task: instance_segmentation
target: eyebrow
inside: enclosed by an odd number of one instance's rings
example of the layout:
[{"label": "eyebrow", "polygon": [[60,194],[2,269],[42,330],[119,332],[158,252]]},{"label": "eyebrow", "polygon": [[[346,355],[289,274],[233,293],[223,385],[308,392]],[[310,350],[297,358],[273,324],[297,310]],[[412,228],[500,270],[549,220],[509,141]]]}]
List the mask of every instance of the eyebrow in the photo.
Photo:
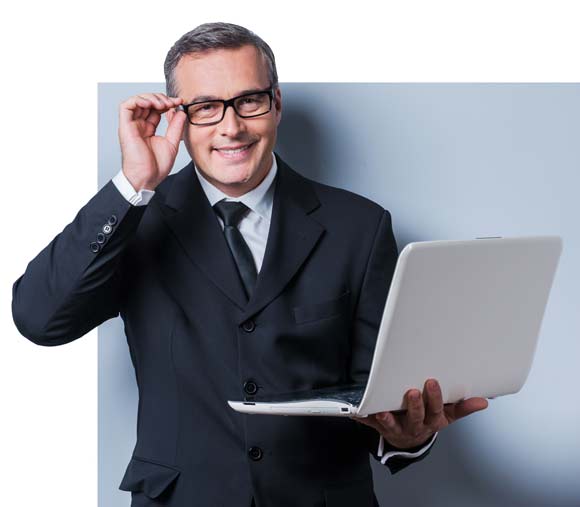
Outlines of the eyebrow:
[{"label": "eyebrow", "polygon": [[[201,95],[195,97],[188,101],[188,103],[213,100],[222,100],[221,98],[214,95]],[[264,91],[264,89],[256,88],[249,89],[243,90],[236,94],[235,97],[246,94]]]}]

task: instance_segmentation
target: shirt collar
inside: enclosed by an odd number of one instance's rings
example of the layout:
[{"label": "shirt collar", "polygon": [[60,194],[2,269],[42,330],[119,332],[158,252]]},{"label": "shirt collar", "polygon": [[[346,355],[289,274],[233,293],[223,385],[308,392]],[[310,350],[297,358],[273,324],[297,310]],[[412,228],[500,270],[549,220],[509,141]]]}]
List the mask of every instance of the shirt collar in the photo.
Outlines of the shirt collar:
[{"label": "shirt collar", "polygon": [[199,171],[194,163],[194,167],[200,183],[212,207],[218,202],[224,199],[228,201],[240,201],[253,211],[265,219],[270,220],[271,216],[273,200],[273,192],[274,188],[272,184],[277,172],[277,165],[276,158],[272,151],[272,165],[269,171],[260,184],[253,189],[239,197],[232,197],[228,196],[208,181]]}]

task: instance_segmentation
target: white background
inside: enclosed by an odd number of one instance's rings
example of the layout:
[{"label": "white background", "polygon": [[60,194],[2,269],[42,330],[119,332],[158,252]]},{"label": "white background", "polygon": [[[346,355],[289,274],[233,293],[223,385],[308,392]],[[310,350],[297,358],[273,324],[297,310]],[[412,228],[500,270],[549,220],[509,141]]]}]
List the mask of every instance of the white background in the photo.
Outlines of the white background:
[{"label": "white background", "polygon": [[28,262],[58,234],[97,190],[97,82],[163,82],[163,58],[176,39],[202,22],[226,21],[244,25],[268,41],[276,56],[280,82],[304,82],[511,81],[580,82],[578,7],[575,1],[419,1],[338,3],[334,2],[219,2],[219,6],[206,7],[200,2],[116,2],[88,4],[77,2],[25,2],[3,7],[0,28],[2,58],[1,151],[3,181],[2,210],[3,223],[0,320],[2,327],[0,358],[1,407],[0,430],[2,505],[19,506],[97,507],[97,331],[63,347],[47,348],[36,346],[20,336],[13,324],[10,309],[12,283],[22,274]]}]

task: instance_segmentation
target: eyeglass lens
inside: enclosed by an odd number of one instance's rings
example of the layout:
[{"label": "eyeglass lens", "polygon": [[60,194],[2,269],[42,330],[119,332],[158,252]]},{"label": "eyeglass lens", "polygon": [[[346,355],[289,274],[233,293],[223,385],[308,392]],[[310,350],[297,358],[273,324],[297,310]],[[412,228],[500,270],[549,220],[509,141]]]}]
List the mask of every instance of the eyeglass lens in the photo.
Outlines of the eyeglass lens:
[{"label": "eyeglass lens", "polygon": [[[261,115],[269,111],[270,107],[270,96],[266,91],[237,98],[234,102],[234,107],[239,115],[243,117],[251,117]],[[188,111],[190,121],[199,124],[209,123],[218,121],[222,118],[224,106],[223,102],[217,101],[207,101],[189,106]]]}]

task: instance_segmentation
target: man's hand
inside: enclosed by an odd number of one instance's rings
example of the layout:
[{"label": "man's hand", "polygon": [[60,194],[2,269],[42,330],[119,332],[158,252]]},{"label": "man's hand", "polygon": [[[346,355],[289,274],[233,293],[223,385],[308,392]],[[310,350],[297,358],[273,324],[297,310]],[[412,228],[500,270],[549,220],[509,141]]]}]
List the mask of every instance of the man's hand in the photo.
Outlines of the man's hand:
[{"label": "man's hand", "polygon": [[365,418],[352,417],[356,421],[374,428],[382,435],[386,442],[399,449],[407,449],[419,446],[427,442],[433,434],[459,419],[488,407],[488,401],[484,398],[471,398],[452,404],[443,405],[441,389],[436,379],[428,379],[425,384],[422,396],[420,391],[416,389],[409,390],[406,394],[406,401],[407,411],[399,413],[385,412],[370,415]]},{"label": "man's hand", "polygon": [[131,97],[120,104],[119,115],[119,138],[122,154],[122,171],[137,192],[142,189],[154,190],[157,185],[167,177],[175,161],[186,120],[186,115],[184,111],[171,112],[168,116],[169,123],[165,137],[155,135],[162,114],[173,109],[182,103],[182,98],[169,97],[161,93],[147,93]]}]

